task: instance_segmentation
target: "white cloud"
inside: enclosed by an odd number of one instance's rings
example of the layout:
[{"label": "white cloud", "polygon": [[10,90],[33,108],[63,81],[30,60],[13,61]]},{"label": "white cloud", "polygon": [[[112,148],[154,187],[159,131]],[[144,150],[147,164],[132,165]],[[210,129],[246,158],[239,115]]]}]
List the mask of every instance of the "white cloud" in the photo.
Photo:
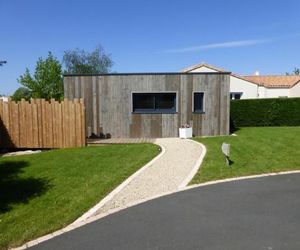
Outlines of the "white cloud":
[{"label": "white cloud", "polygon": [[251,46],[255,45],[260,44],[271,42],[271,39],[253,39],[251,40],[243,40],[231,41],[220,43],[215,43],[197,46],[189,47],[184,48],[170,49],[163,51],[163,53],[179,53],[190,52],[201,51],[210,49],[221,48],[230,48],[247,46]]}]

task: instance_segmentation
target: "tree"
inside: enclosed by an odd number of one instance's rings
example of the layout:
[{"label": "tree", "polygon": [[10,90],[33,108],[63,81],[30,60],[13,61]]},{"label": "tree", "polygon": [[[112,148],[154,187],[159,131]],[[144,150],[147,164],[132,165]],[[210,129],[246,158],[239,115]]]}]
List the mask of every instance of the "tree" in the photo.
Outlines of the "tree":
[{"label": "tree", "polygon": [[0,61],[0,66],[2,66],[7,63],[7,61],[1,60]]},{"label": "tree", "polygon": [[78,49],[66,51],[64,52],[63,61],[66,69],[65,72],[67,74],[89,74],[106,73],[110,72],[113,62],[110,55],[104,53],[103,46],[99,45],[91,52],[87,52],[84,50]]},{"label": "tree", "polygon": [[31,92],[28,88],[24,87],[21,87],[17,89],[12,96],[12,100],[16,101],[20,101],[23,97],[25,100],[29,100],[32,96],[32,93]]},{"label": "tree", "polygon": [[34,74],[32,77],[29,70],[27,67],[24,74],[20,76],[18,80],[23,86],[29,90],[33,98],[44,98],[48,100],[52,98],[58,100],[63,98],[63,92],[62,71],[62,67],[59,61],[53,56],[51,52],[49,52],[48,57],[44,60],[43,58],[39,58],[36,65]]},{"label": "tree", "polygon": [[295,67],[293,71],[291,72],[293,73],[286,73],[286,75],[300,75],[300,69]]}]

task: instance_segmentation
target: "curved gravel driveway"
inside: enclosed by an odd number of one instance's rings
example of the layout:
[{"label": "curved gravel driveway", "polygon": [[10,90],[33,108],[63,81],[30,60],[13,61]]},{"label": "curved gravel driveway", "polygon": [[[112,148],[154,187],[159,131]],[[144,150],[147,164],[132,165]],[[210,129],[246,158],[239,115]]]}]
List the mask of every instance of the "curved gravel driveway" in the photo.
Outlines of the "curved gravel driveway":
[{"label": "curved gravel driveway", "polygon": [[202,149],[201,145],[193,141],[176,138],[163,138],[155,140],[155,143],[159,145],[165,149],[165,153],[156,161],[135,178],[124,188],[118,193],[108,202],[95,213],[100,214],[112,209],[125,207],[134,202],[150,198],[163,193],[175,191],[179,188],[188,177],[194,168],[202,153]]},{"label": "curved gravel driveway", "polygon": [[161,146],[163,152],[130,177],[92,208],[74,222],[66,227],[62,229],[49,234],[29,242],[16,249],[24,249],[52,238],[58,235],[63,234],[78,227],[107,215],[156,197],[162,196],[167,193],[172,193],[186,186],[198,169],[205,154],[206,149],[203,145],[195,141],[176,138],[162,138],[155,139],[154,143]]}]

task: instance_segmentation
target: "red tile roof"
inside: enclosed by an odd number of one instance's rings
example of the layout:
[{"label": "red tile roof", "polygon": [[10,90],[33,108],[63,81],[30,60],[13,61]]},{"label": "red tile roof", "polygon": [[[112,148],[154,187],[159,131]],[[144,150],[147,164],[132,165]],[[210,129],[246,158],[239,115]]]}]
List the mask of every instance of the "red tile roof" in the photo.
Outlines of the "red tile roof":
[{"label": "red tile roof", "polygon": [[261,75],[257,76],[244,76],[242,77],[250,81],[251,81],[268,88],[290,88],[297,84],[300,80],[300,76],[298,75]]},{"label": "red tile roof", "polygon": [[[242,76],[232,73],[231,72],[231,76],[256,84],[260,86],[263,86],[267,88],[290,88],[297,84],[300,80],[300,76],[298,75],[272,75],[246,76]],[[201,63],[186,68],[181,71],[184,72],[190,72],[194,70],[199,68],[204,67],[220,72],[225,72],[226,70],[205,63]]]},{"label": "red tile roof", "polygon": [[[206,63],[202,63],[194,65],[193,65],[182,70],[180,71],[183,72],[191,72],[196,69],[203,67],[205,67],[218,72],[229,72],[224,69],[216,67],[212,65],[210,65]],[[232,73],[231,72],[231,76],[233,76],[240,79],[253,83],[253,84],[257,84],[257,83],[247,79],[242,76]]]}]

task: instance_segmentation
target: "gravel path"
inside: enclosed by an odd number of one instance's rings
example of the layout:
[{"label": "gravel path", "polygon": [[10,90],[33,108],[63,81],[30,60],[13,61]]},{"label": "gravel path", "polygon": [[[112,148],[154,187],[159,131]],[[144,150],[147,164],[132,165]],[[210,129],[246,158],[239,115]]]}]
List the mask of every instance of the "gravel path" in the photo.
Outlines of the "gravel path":
[{"label": "gravel path", "polygon": [[202,152],[202,147],[198,144],[189,140],[187,140],[176,138],[164,138],[160,139],[156,139],[155,143],[161,146],[165,149],[165,153],[155,162],[135,178],[109,201],[96,212],[96,214],[104,213],[111,209],[125,207],[131,203],[156,196],[162,193],[176,191],[189,175],[195,166]]}]

